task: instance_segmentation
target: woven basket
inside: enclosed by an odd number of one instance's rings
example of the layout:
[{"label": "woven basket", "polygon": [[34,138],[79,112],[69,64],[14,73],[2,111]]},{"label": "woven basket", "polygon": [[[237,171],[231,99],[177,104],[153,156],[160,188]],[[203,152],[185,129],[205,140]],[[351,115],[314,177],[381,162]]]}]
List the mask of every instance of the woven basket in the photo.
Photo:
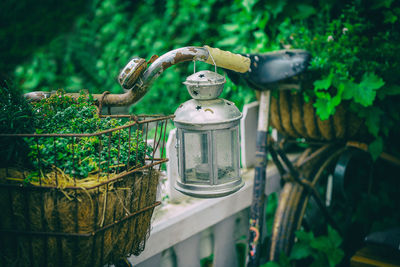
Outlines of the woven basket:
[{"label": "woven basket", "polygon": [[[0,266],[101,266],[114,263],[132,254],[138,255],[144,248],[146,239],[149,233],[151,217],[155,206],[160,204],[156,199],[160,165],[168,160],[154,157],[154,152],[152,157],[144,159],[144,165],[115,171],[107,174],[96,185],[84,186],[80,185],[61,187],[41,184],[36,186],[27,185],[19,181],[27,175],[14,168],[0,169]],[[171,117],[155,117],[139,119],[135,116],[135,121],[128,127],[116,129],[103,134],[112,135],[124,130],[131,132],[130,128],[135,129],[143,129],[146,143],[149,136],[153,141],[153,151],[160,149],[162,155],[165,139],[166,121]],[[150,123],[156,124],[155,133],[150,137],[147,133]],[[102,149],[113,149],[110,144]],[[16,179],[7,179],[11,177]]]},{"label": "woven basket", "polygon": [[363,140],[368,136],[362,120],[355,114],[349,111],[344,103],[336,107],[336,113],[327,120],[321,120],[316,113],[312,102],[306,103],[300,93],[295,93],[288,91],[280,91],[277,97],[273,96],[271,100],[270,121],[272,126],[277,129],[280,133],[293,138],[304,138],[308,140],[326,141],[349,140]]}]

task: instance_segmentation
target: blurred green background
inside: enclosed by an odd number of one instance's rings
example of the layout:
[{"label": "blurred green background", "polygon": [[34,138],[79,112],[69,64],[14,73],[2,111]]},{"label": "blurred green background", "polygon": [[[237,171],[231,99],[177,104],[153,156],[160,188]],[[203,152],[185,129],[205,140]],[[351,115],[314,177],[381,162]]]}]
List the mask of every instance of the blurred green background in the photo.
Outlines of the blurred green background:
[{"label": "blurred green background", "polygon": [[[39,1],[23,0],[19,1],[3,0],[0,4],[0,74],[26,92],[38,90],[55,90],[62,88],[68,91],[87,89],[94,94],[108,90],[113,93],[123,92],[116,80],[119,72],[132,57],[137,56],[149,59],[153,54],[161,55],[173,49],[191,45],[200,46],[205,44],[238,53],[249,52],[263,52],[283,48],[286,39],[291,37],[293,26],[306,20],[310,29],[337,16],[345,5],[354,1],[334,0],[268,0],[149,0],[135,1],[125,0],[55,1],[47,0]],[[182,83],[193,71],[193,63],[183,63],[168,69],[155,83],[147,95],[131,109],[135,113],[173,113],[177,106],[189,98]],[[222,97],[235,102],[240,107],[255,99],[254,92],[249,88],[235,85],[228,80]],[[368,2],[378,2],[389,7],[392,1],[359,0],[353,2],[361,6],[369,6]],[[212,66],[199,63],[197,69],[212,69]]]},{"label": "blurred green background", "polygon": [[[0,73],[25,92],[39,90],[54,90],[62,88],[68,91],[87,89],[94,94],[106,90],[117,93],[122,91],[116,80],[119,72],[134,55],[148,59],[154,54],[161,55],[173,49],[190,45],[208,45],[234,52],[262,52],[282,48],[279,38],[280,28],[313,15],[323,10],[333,10],[341,1],[290,1],[274,0],[270,1],[248,0],[243,1],[205,0],[163,0],[131,1],[127,0],[55,1],[20,1],[2,0],[0,6]],[[133,113],[173,113],[177,106],[189,98],[182,83],[193,71],[193,63],[184,63],[171,68],[160,77],[146,96],[131,109]],[[235,102],[240,107],[256,98],[252,89],[235,85],[228,80],[223,97]],[[198,63],[197,69],[213,69],[205,64]]]}]

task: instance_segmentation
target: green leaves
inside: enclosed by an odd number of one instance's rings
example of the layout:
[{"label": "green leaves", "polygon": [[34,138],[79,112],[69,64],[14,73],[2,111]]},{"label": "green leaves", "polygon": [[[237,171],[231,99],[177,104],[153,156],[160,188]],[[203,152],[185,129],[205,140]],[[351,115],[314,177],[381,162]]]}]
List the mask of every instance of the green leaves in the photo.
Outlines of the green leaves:
[{"label": "green leaves", "polygon": [[[336,107],[341,103],[343,91],[345,90],[344,86],[335,80],[333,72],[331,71],[327,78],[322,79],[314,82],[314,92],[317,97],[313,105],[316,110],[317,115],[319,116],[321,120],[325,120],[335,113]],[[337,85],[336,93],[333,97],[330,92],[331,87]]]},{"label": "green leaves", "polygon": [[318,12],[313,14],[313,10],[307,7],[307,3],[299,3],[300,8],[303,8],[306,15],[308,9],[310,14],[305,20],[295,24],[293,19],[283,26],[281,42],[294,48],[307,49],[312,55],[309,69],[310,71],[308,79],[314,80],[314,86],[313,90],[304,89],[304,99],[312,102],[319,117],[324,120],[336,112],[336,107],[345,100],[351,103],[352,111],[359,115],[365,122],[371,135],[375,136],[388,137],[396,128],[399,122],[393,115],[395,113],[399,114],[399,108],[393,108],[393,104],[388,100],[389,96],[400,95],[400,78],[393,73],[399,73],[400,35],[397,30],[399,22],[399,3],[390,0],[388,1],[374,1],[371,6],[363,6],[356,2],[344,8],[340,7],[340,16],[336,18],[329,17],[330,13],[323,13],[333,8],[334,2],[327,5],[322,5]]},{"label": "green leaves", "polygon": [[317,93],[320,90],[328,90],[332,85],[333,75],[334,75],[332,70],[329,75],[326,78],[319,80],[314,81],[314,89]]},{"label": "green leaves", "polygon": [[384,81],[379,77],[373,73],[365,73],[362,78],[361,82],[358,86],[354,86],[349,94],[351,94],[354,99],[355,102],[360,104],[365,107],[372,105],[373,101],[375,100],[376,94],[376,90],[380,88],[384,85]]},{"label": "green leaves", "polygon": [[[384,85],[383,80],[374,73],[365,73],[362,78],[361,82],[357,83],[347,80],[342,81],[337,79],[334,75],[333,71],[331,71],[327,78],[314,81],[314,90],[316,98],[314,105],[316,112],[322,120],[328,119],[332,115],[335,113],[335,108],[344,100],[352,100],[356,103],[358,103],[364,107],[370,107],[373,103],[376,97],[376,91]],[[373,109],[372,116],[367,119],[367,125],[371,133],[376,136],[378,134],[378,130],[375,125],[382,113],[378,109],[371,107]],[[392,89],[392,91],[396,92],[397,88]],[[332,95],[332,91],[336,93],[333,97]],[[389,94],[392,92],[388,90],[387,93]]]},{"label": "green leaves", "polygon": [[309,242],[314,239],[314,234],[311,232],[300,231],[296,231],[295,234],[296,236],[300,241],[308,243]]},{"label": "green leaves", "polygon": [[400,93],[400,85],[388,85],[390,86],[385,86],[381,88],[381,89],[377,91],[378,98],[381,100],[382,100],[387,96],[399,95]]},{"label": "green leaves", "polygon": [[382,137],[377,137],[373,142],[369,144],[368,149],[372,156],[373,160],[376,160],[380,155],[383,151],[383,141]]},{"label": "green leaves", "polygon": [[223,39],[222,40],[217,42],[218,46],[221,47],[227,47],[235,45],[240,42],[240,36],[234,35]]},{"label": "green leaves", "polygon": [[302,230],[295,232],[298,241],[293,246],[289,257],[283,254],[280,257],[279,262],[269,262],[261,266],[264,267],[287,267],[292,266],[292,263],[300,260],[307,259],[312,260],[310,266],[320,267],[321,266],[328,266],[332,267],[338,265],[342,260],[344,256],[344,252],[340,247],[342,239],[336,230],[327,225],[327,233],[328,234],[316,237],[312,232],[306,232]]},{"label": "green leaves", "polygon": [[248,13],[251,13],[253,7],[257,1],[258,0],[246,0],[242,1],[243,6]]},{"label": "green leaves", "polygon": [[327,98],[321,98],[317,99],[315,103],[313,105],[316,110],[317,115],[322,119],[320,120],[325,120],[329,118],[330,115],[334,114],[335,110],[335,105],[329,100],[331,99],[329,95],[327,95]]},{"label": "green leaves", "polygon": [[341,242],[342,244],[342,239],[337,232],[337,231],[332,228],[328,225],[328,234],[325,236],[321,236],[311,239],[308,244],[312,250],[310,250],[310,254],[315,260],[319,262],[318,264],[315,264],[315,266],[323,266],[319,263],[325,262],[324,266],[326,266],[326,261],[329,266],[333,267],[340,263],[344,256],[344,252],[340,248]]},{"label": "green leaves", "polygon": [[367,126],[369,131],[373,136],[377,137],[379,134],[379,133],[381,126],[380,121],[381,123],[381,116],[384,114],[382,110],[376,107],[372,107],[368,109],[367,108],[364,112],[360,112],[360,115],[363,116],[365,115],[366,120],[365,121],[366,126]]},{"label": "green leaves", "polygon": [[[96,171],[105,172],[118,170],[124,167],[144,164],[144,159],[146,155],[152,152],[151,148],[146,145],[143,140],[141,131],[131,128],[126,128],[116,132],[89,137],[67,137],[45,138],[25,138],[30,150],[28,156],[36,169],[46,172],[55,166],[64,172],[77,178],[85,178],[91,173]],[[126,124],[121,120],[106,118],[99,118],[96,107],[93,104],[93,96],[82,93],[77,99],[64,95],[61,91],[49,98],[40,101],[34,105],[36,112],[40,118],[36,127],[38,133],[66,133],[70,134],[83,133],[94,133],[100,131],[117,128]],[[37,160],[40,156],[40,162]]]},{"label": "green leaves", "polygon": [[[5,81],[0,81],[0,133],[12,134],[31,133],[34,131],[34,127],[36,116],[31,107],[23,97],[20,91],[10,85]],[[26,161],[27,150],[28,148],[26,143],[20,138],[2,137],[0,140],[0,166],[7,166],[13,164],[18,164]]]},{"label": "green leaves", "polygon": [[282,267],[281,265],[275,262],[271,261],[268,262],[260,266],[261,267]]},{"label": "green leaves", "polygon": [[290,258],[294,260],[297,260],[305,258],[311,255],[311,250],[310,246],[309,246],[304,243],[296,243],[293,247],[290,256]]},{"label": "green leaves", "polygon": [[304,4],[300,4],[297,6],[298,12],[295,17],[295,18],[300,19],[305,19],[316,13],[316,9],[311,5]]},{"label": "green leaves", "polygon": [[325,236],[314,237],[312,232],[297,231],[296,236],[298,237],[298,241],[293,247],[290,256],[291,259],[296,260],[311,257],[314,259],[314,266],[326,266],[326,262],[331,266],[336,266],[342,259],[345,253],[339,248],[341,244],[342,239],[336,231],[328,225],[328,234]]}]

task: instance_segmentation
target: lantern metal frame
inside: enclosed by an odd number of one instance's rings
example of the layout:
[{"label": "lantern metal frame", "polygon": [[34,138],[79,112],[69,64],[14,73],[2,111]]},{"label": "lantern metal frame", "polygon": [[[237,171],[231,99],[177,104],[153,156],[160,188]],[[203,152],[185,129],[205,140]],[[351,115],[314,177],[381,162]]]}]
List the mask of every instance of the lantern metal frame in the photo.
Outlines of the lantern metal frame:
[{"label": "lantern metal frame", "polygon": [[[177,128],[177,141],[178,169],[179,177],[175,183],[175,188],[179,191],[187,195],[202,198],[209,198],[227,196],[239,190],[244,184],[240,174],[240,166],[239,157],[240,153],[239,122],[242,116],[240,112],[232,102],[218,97],[226,80],[223,76],[213,72],[207,71],[200,71],[188,77],[184,84],[186,85],[190,95],[194,98],[182,104],[175,113],[174,123]],[[185,146],[188,142],[184,140],[188,134],[194,134],[200,136],[198,143],[194,142],[188,144],[193,145],[207,146],[203,151],[207,150],[206,160],[207,170],[203,173],[209,177],[202,182],[203,179],[198,176],[192,180],[188,178],[188,170],[191,170],[186,165],[186,158],[196,156],[187,150]],[[222,176],[218,173],[224,168],[219,168],[219,162],[217,144],[217,137],[218,133],[223,133],[228,130],[231,144],[227,149],[231,155],[231,159],[225,168],[231,168],[232,176]],[[199,163],[196,167],[202,168]]]},{"label": "lantern metal frame", "polygon": [[[231,139],[232,142],[236,141],[238,145],[233,153],[237,152],[237,157],[239,157],[239,125],[233,122],[230,123],[225,125],[225,127],[218,126],[217,128],[207,127],[208,129],[197,130],[190,127],[189,128],[178,128],[177,133],[177,145],[176,145],[178,152],[178,165],[179,177],[181,181],[177,180],[175,186],[177,190],[187,195],[203,198],[220,197],[234,193],[244,186],[244,183],[240,175],[240,164],[238,160],[231,160],[235,165],[234,170],[238,176],[232,177],[232,181],[225,183],[219,184],[218,168],[217,159],[218,158],[216,146],[216,132],[220,132],[222,130],[230,131],[232,133],[236,132],[235,140]],[[206,133],[207,137],[207,142],[208,164],[210,167],[210,171],[209,184],[193,184],[187,181],[187,178],[185,174],[185,160],[184,137],[185,133],[192,133],[201,135]],[[234,146],[232,144],[231,150]]]}]

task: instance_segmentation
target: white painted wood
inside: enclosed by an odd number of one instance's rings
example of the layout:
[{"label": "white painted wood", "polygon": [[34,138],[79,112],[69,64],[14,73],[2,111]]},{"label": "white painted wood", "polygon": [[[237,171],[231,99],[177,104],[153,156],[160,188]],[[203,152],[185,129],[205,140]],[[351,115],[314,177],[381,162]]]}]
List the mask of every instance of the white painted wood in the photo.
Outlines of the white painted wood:
[{"label": "white painted wood", "polygon": [[[166,249],[166,250],[162,252],[160,263],[158,266],[163,267],[178,267],[176,254],[175,253],[174,248],[170,247],[172,248]],[[156,264],[155,266],[157,266]]]},{"label": "white painted wood", "polygon": [[161,266],[162,253],[159,253],[142,262],[136,266],[134,267],[150,267]]},{"label": "white painted wood", "polygon": [[214,226],[215,245],[214,248],[214,262],[213,266],[218,267],[224,267],[228,266],[233,267],[237,267],[238,265],[237,257],[236,252],[236,247],[235,245],[236,241],[234,236],[235,224],[236,216],[234,215],[225,219]]},{"label": "white painted wood", "polygon": [[247,241],[249,233],[248,228],[249,230],[249,215],[250,213],[249,208],[247,208],[236,214],[236,218],[235,223],[234,232],[233,232],[236,242],[240,242],[244,240],[247,244]]},{"label": "white painted wood", "polygon": [[198,234],[200,236],[200,240],[198,249],[199,257],[200,260],[204,258],[206,258],[210,256],[214,253],[214,241],[213,228],[211,227],[207,229]]},{"label": "white painted wood", "polygon": [[[154,150],[154,139],[148,139],[147,141],[147,145],[153,148]],[[154,158],[159,158],[160,156],[160,145],[154,153]]]},{"label": "white painted wood", "polygon": [[166,156],[169,160],[167,163],[167,172],[166,191],[169,197],[169,202],[178,202],[182,200],[185,196],[174,188],[175,182],[178,176],[178,164],[177,151],[175,146],[176,144],[176,134],[177,128],[170,130],[168,137],[166,145]]},{"label": "white painted wood", "polygon": [[260,101],[259,113],[258,122],[258,130],[266,132],[268,129],[269,124],[269,120],[270,102],[271,94],[270,90],[266,90],[261,92]]},{"label": "white painted wood", "polygon": [[199,246],[201,236],[200,234],[196,234],[181,242],[175,245],[174,248],[176,254],[177,262],[177,267],[183,266],[192,267],[200,267]]},{"label": "white painted wood", "polygon": [[243,116],[240,122],[241,138],[241,163],[243,168],[250,168],[255,166],[256,139],[259,103],[257,102],[251,102],[253,103],[247,104],[243,107]]}]

